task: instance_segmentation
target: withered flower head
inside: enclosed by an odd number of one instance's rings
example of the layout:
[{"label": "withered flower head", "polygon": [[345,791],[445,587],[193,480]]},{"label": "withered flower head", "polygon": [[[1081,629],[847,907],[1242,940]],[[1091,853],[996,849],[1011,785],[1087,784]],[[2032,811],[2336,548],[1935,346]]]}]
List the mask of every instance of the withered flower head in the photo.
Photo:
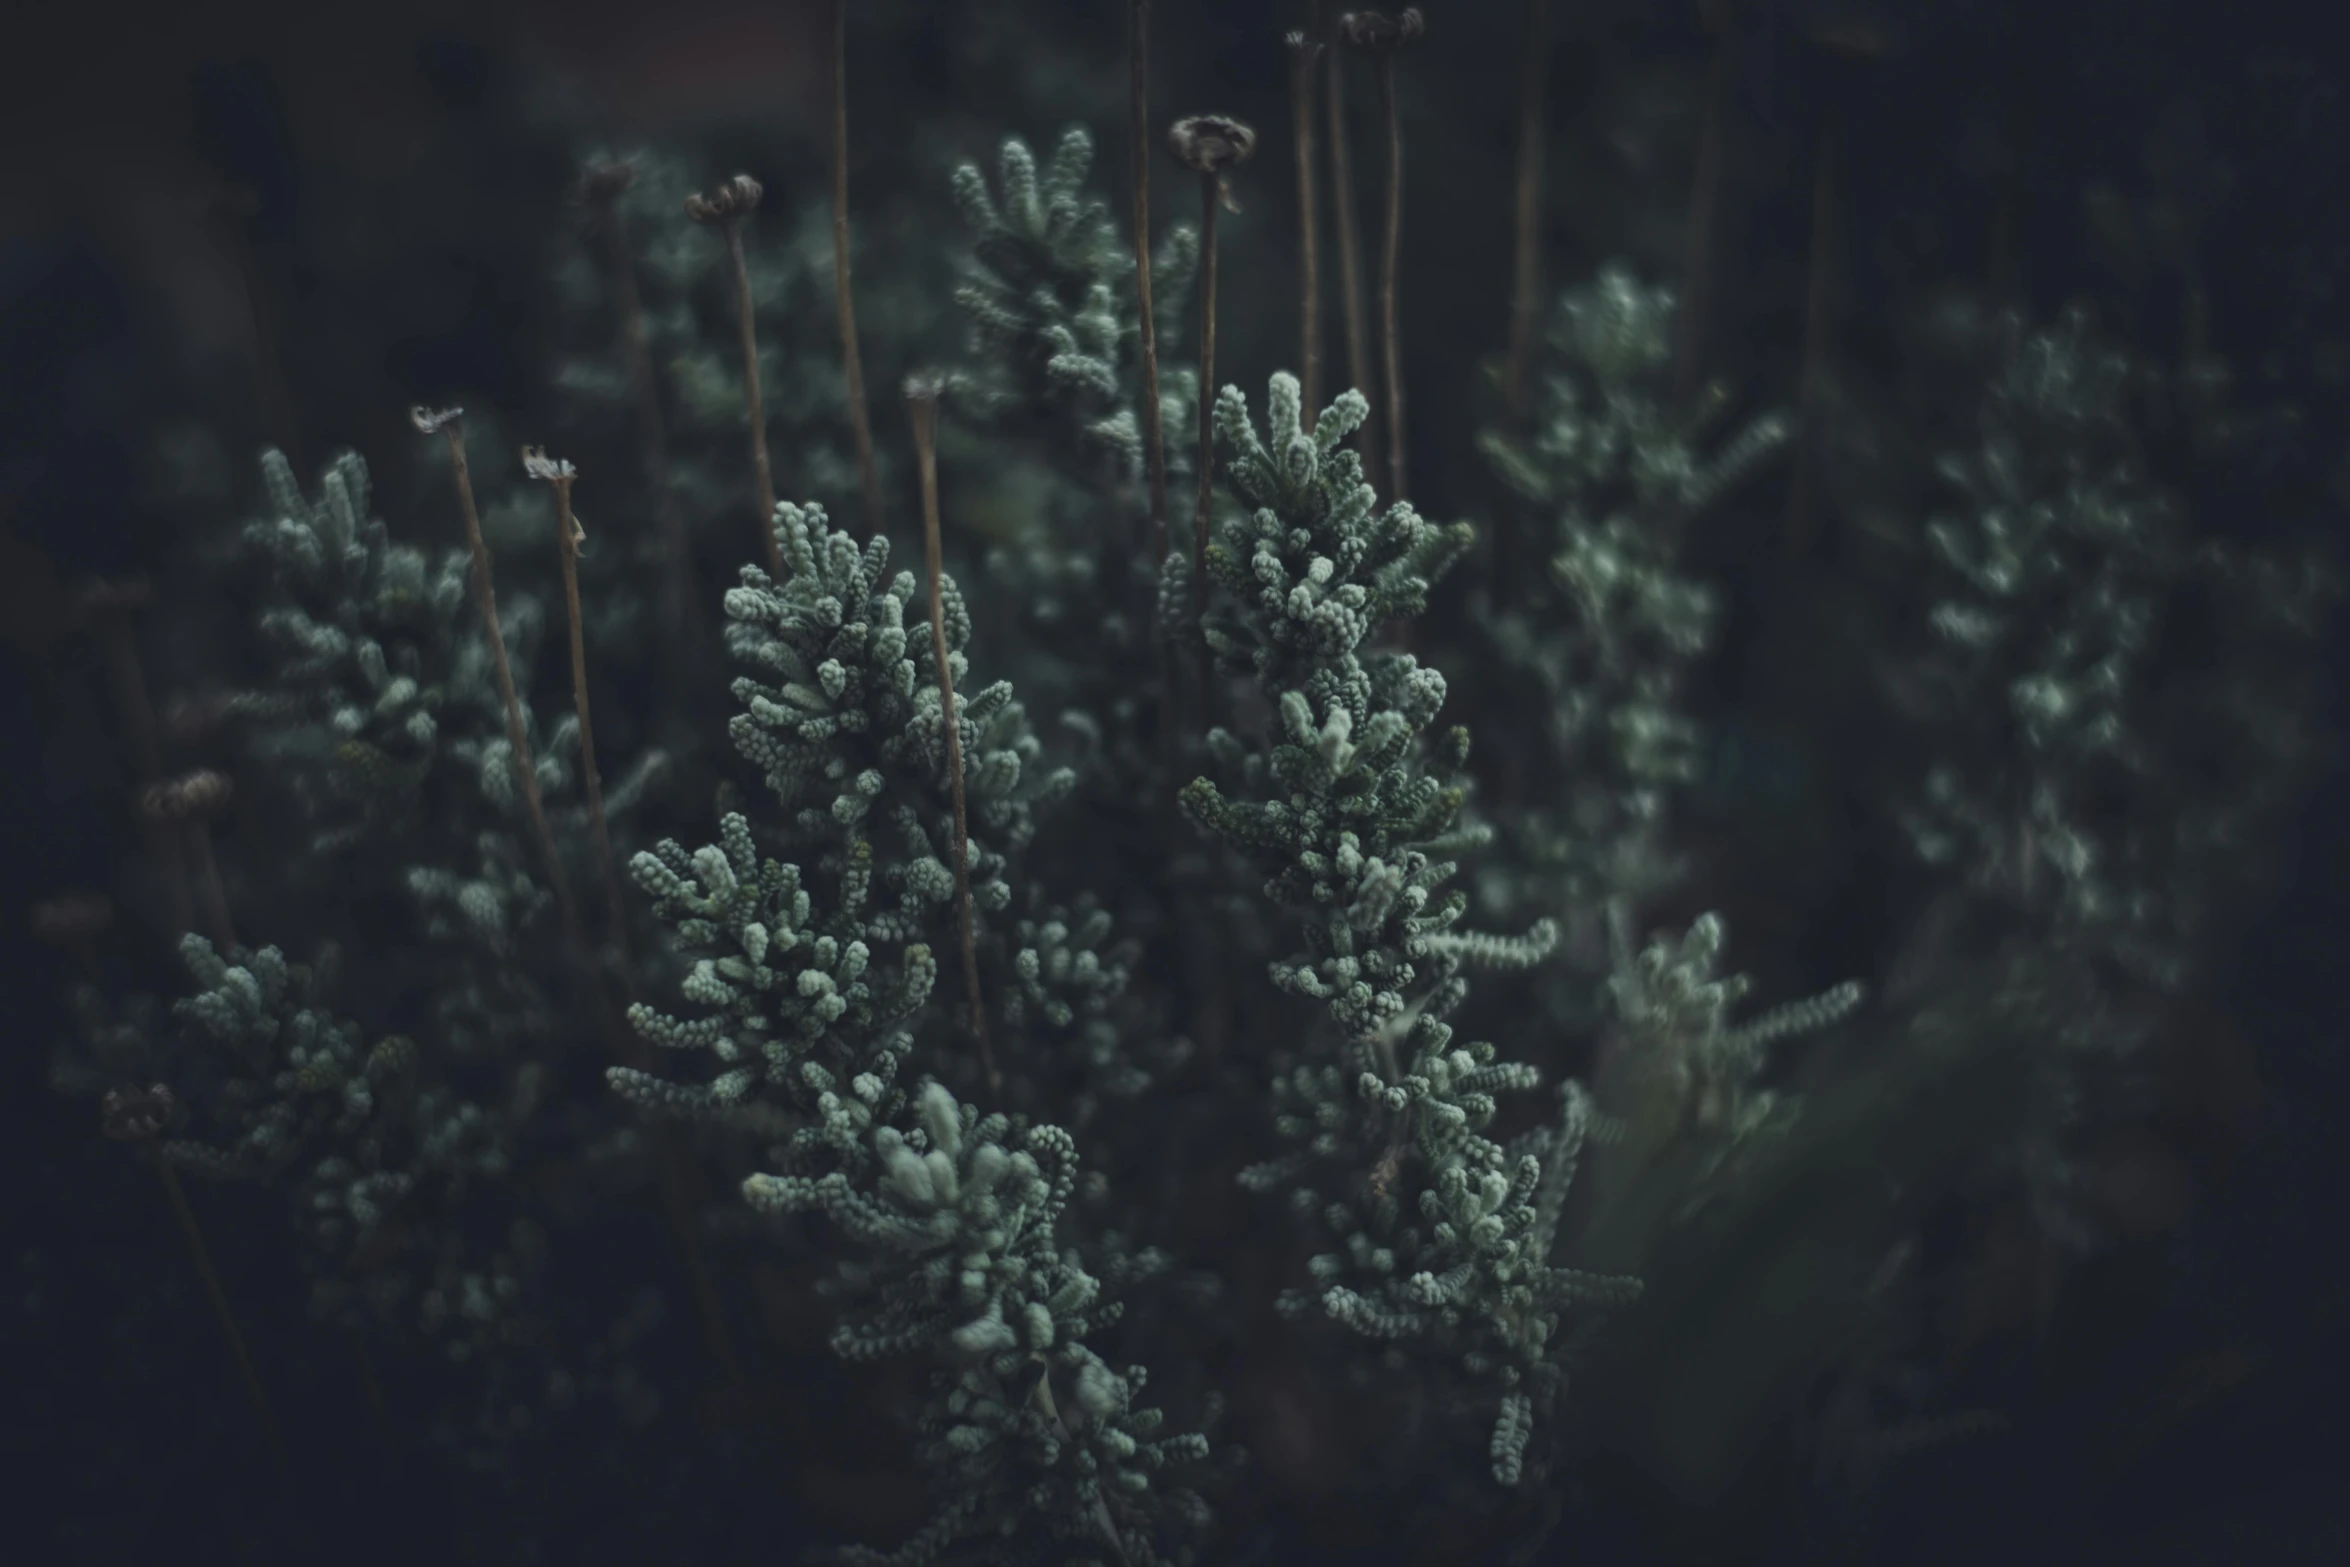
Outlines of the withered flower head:
[{"label": "withered flower head", "polygon": [[1175,122],[1168,132],[1168,148],[1177,162],[1203,175],[1217,175],[1248,160],[1253,155],[1257,137],[1252,127],[1232,117],[1211,114],[1186,117]]},{"label": "withered flower head", "polygon": [[1408,7],[1394,16],[1375,11],[1348,12],[1340,18],[1340,34],[1350,46],[1365,53],[1384,53],[1395,50],[1419,37],[1424,30],[1424,19],[1417,7]]},{"label": "withered flower head", "polygon": [[411,423],[422,433],[428,435],[438,434],[461,424],[463,413],[461,406],[437,410],[418,405],[411,408]]},{"label": "withered flower head", "polygon": [[1309,66],[1318,60],[1325,47],[1319,40],[1310,39],[1303,30],[1291,30],[1284,36],[1284,45],[1296,65]]},{"label": "withered flower head", "polygon": [[685,199],[685,211],[696,222],[717,223],[748,215],[759,207],[763,191],[759,182],[747,174],[738,174],[707,194],[692,194]]},{"label": "withered flower head", "polygon": [[637,173],[633,165],[625,161],[589,164],[582,170],[574,192],[574,202],[583,205],[597,205],[610,202],[633,186]]},{"label": "withered flower head", "polygon": [[212,769],[200,769],[177,779],[156,783],[145,790],[140,803],[141,813],[151,821],[176,822],[215,815],[226,806],[234,795],[233,781],[225,774]]},{"label": "withered flower head", "polygon": [[567,460],[549,458],[541,447],[527,445],[521,448],[521,461],[527,477],[553,482],[567,482],[577,477],[577,469]]},{"label": "withered flower head", "polygon": [[167,1129],[176,1111],[176,1097],[167,1085],[156,1083],[144,1089],[120,1088],[109,1090],[101,1100],[101,1131],[110,1140],[129,1142],[150,1140]]}]

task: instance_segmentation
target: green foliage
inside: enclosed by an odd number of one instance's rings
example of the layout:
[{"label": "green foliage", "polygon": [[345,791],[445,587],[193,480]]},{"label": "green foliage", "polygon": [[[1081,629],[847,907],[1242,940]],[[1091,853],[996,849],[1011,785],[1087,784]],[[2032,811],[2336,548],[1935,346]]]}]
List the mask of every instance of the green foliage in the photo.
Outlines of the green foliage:
[{"label": "green foliage", "polygon": [[1679,874],[1667,832],[1671,800],[1697,777],[1703,737],[1686,695],[1692,672],[1716,643],[1720,596],[1683,564],[1688,526],[1787,444],[1791,427],[1783,417],[1765,414],[1723,439],[1715,431],[1728,399],[1716,386],[1692,415],[1671,394],[1675,296],[1612,268],[1561,296],[1550,321],[1528,432],[1522,436],[1488,430],[1479,444],[1521,503],[1511,522],[1543,563],[1484,624],[1488,649],[1508,693],[1541,716],[1517,741],[1526,770],[1551,782],[1512,828],[1506,862],[1518,870],[1493,876],[1492,891],[1512,905],[1559,916],[1620,900],[1642,907]]},{"label": "green foliage", "polygon": [[1288,1298],[1375,1340],[1414,1340],[1491,1384],[1501,1400],[1490,1447],[1496,1479],[1519,1483],[1534,1408],[1553,1400],[1564,1376],[1552,1344],[1564,1308],[1628,1302],[1637,1284],[1552,1265],[1549,1259],[1565,1187],[1583,1134],[1575,1097],[1565,1122],[1502,1145],[1485,1137],[1502,1093],[1535,1086],[1533,1067],[1500,1061],[1491,1044],[1454,1045],[1446,1018],[1467,994],[1464,967],[1513,968],[1539,961],[1553,940],[1547,924],[1516,940],[1454,931],[1468,900],[1444,890],[1463,790],[1447,781],[1467,758],[1467,733],[1455,729],[1436,747],[1424,738],[1444,698],[1444,681],[1405,652],[1361,649],[1377,626],[1423,607],[1430,582],[1468,546],[1466,527],[1438,529],[1401,502],[1380,511],[1345,438],[1366,413],[1360,394],[1346,393],[1306,433],[1296,379],[1277,374],[1269,392],[1268,436],[1260,439],[1237,388],[1224,391],[1217,410],[1243,512],[1226,516],[1206,561],[1223,592],[1209,625],[1209,643],[1226,669],[1251,675],[1281,724],[1258,751],[1223,731],[1210,744],[1247,792],[1236,799],[1205,778],[1184,790],[1184,809],[1268,876],[1264,892],[1298,919],[1307,951],[1272,965],[1276,985],[1320,1003],[1334,1034],[1286,1059],[1273,1087],[1277,1126],[1293,1150],[1242,1175],[1252,1189],[1286,1188],[1299,1215],[1319,1220],[1339,1248],[1312,1259],[1317,1289]]},{"label": "green foliage", "polygon": [[[693,963],[680,990],[697,1015],[680,1019],[640,1005],[631,1020],[656,1045],[710,1052],[722,1070],[706,1085],[681,1085],[626,1067],[608,1073],[621,1095],[655,1111],[746,1120],[782,1137],[783,1172],[749,1177],[743,1196],[764,1213],[822,1213],[847,1245],[831,1286],[843,1310],[831,1344],[850,1360],[920,1353],[939,1365],[921,1421],[921,1455],[940,1495],[940,1513],[894,1554],[852,1553],[859,1560],[923,1563],[960,1541],[980,1541],[990,1561],[1031,1562],[1055,1539],[1136,1563],[1190,1559],[1161,1536],[1205,1527],[1205,1504],[1188,1488],[1153,1485],[1154,1472],[1206,1457],[1203,1436],[1159,1436],[1160,1412],[1135,1406],[1142,1368],[1116,1373],[1087,1344],[1120,1314],[1067,1239],[1064,1212],[1079,1180],[1076,1144],[1060,1127],[979,1112],[939,1080],[962,1063],[939,1062],[910,1095],[897,1084],[933,1000],[938,969],[925,936],[951,926],[956,881],[938,853],[952,843],[939,689],[905,633],[910,573],[882,586],[889,546],[824,531],[822,512],[784,503],[776,515],[787,575],[777,583],[753,566],[728,599],[730,647],[761,673],[737,680],[736,746],[765,772],[804,864],[761,855],[746,816],[727,816],[719,843],[691,853],[669,842],[631,866]],[[956,701],[975,828],[969,856],[973,902],[992,913],[1011,903],[1011,860],[1033,829],[1032,808],[1067,787],[1066,773],[1024,787],[1022,761],[1036,750],[1006,683]],[[1019,928],[1023,1010],[1056,1027],[1074,1023],[1079,1003],[1100,1016],[1120,980],[1065,952],[1070,931]],[[950,670],[962,677],[969,621],[951,581],[942,583]],[[1109,934],[1099,917],[1079,934],[1092,947]],[[818,879],[838,891],[820,904]]]}]

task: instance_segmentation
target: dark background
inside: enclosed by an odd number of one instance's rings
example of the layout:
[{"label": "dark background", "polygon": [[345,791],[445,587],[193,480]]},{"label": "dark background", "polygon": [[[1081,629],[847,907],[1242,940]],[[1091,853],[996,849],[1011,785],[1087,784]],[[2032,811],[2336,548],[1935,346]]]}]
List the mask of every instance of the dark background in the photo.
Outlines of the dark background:
[{"label": "dark background", "polygon": [[[742,114],[818,133],[820,6],[424,4],[350,11],[312,6],[58,7],[11,23],[0,88],[0,721],[13,743],[0,801],[7,987],[0,1053],[8,1371],[0,1460],[17,1485],[0,1549],[16,1561],[516,1559],[525,1538],[552,1560],[777,1560],[798,1537],[752,1438],[707,1419],[698,1444],[642,1458],[625,1487],[567,1485],[563,1452],[504,1482],[467,1480],[355,1434],[297,1443],[300,1529],[288,1542],[241,1397],[151,1177],[44,1086],[60,974],[22,935],[28,903],[68,885],[104,884],[126,833],[118,803],[86,793],[72,757],[105,741],[105,715],[59,707],[48,669],[67,641],[62,586],[167,554],[169,524],[140,481],[156,422],[196,411],[244,439],[267,423],[242,366],[250,324],[241,277],[209,203],[231,185],[255,193],[254,243],[286,293],[289,376],[308,455],[387,442],[407,405],[462,386],[527,409],[539,363],[525,254],[482,217],[503,188],[527,211],[537,164],[513,108],[524,81],[561,76],[622,127],[648,134]],[[2306,415],[2266,478],[2339,538],[2350,322],[2333,291],[2350,256],[2350,122],[2340,37],[2308,5],[1928,3],[1881,8],[1899,49],[1867,72],[1827,66],[1794,41],[1826,9],[1766,0],[1749,7],[1721,277],[1725,364],[1766,378],[1799,333],[1808,137],[1828,103],[1852,117],[1850,327],[1856,355],[1923,271],[1979,272],[1983,211],[2000,179],[2021,191],[2021,289],[2037,314],[2087,297],[2152,354],[2176,350],[2174,282],[2119,275],[2078,221],[2085,184],[2141,179],[2148,133],[2183,102],[2202,117],[2234,178],[2200,242],[2216,341],[2258,394]],[[2345,1456],[2345,1173],[2337,1132],[2350,1108],[2340,999],[2350,936],[2350,856],[2337,768],[2303,812],[2289,878],[2234,963],[2223,1001],[2258,1063],[2258,1110],[2227,1159],[2200,1171],[2191,1215],[2162,1239],[2159,1265],[2104,1282],[2136,1293],[2126,1341],[2044,1348],[1992,1373],[2020,1419],[2013,1433],[1905,1472],[1875,1497],[1866,1554],[1888,1562],[2350,1560],[2350,1526],[2335,1496]],[[1408,257],[1418,489],[1462,510],[1483,498],[1459,418],[1504,335],[1517,5],[1432,4],[1427,72],[1407,104],[1416,215]],[[1623,71],[1700,71],[1705,36],[1688,4],[1557,1],[1551,118],[1570,166]],[[1281,6],[1159,0],[1162,105],[1229,108],[1282,128]],[[299,1290],[265,1230],[205,1212],[291,1432],[343,1428],[348,1371],[304,1343]],[[946,30],[977,6],[893,7],[852,56],[852,93],[970,103],[969,153],[1016,126],[987,122],[997,83],[960,73]],[[1644,243],[1682,208],[1689,154],[1669,129],[1625,157],[1669,195],[1619,206],[1550,204],[1545,272],[1558,282]],[[399,229],[355,272],[316,250],[318,212],[370,190],[403,215],[436,170],[452,181],[448,223]],[[1009,9],[1046,50],[1089,63],[1113,105],[1122,81],[1122,6],[1059,0]],[[1597,1473],[1560,1560],[1672,1561],[1622,1477]],[[1226,377],[1250,385],[1291,356],[1285,274],[1227,320]],[[1234,266],[1287,267],[1286,142],[1270,136]],[[1980,152],[2010,108],[2031,128],[2007,162]],[[1821,1559],[1795,1534],[1750,1542],[1754,1560]],[[1082,105],[1104,133],[1103,169],[1123,169],[1119,121]],[[882,179],[910,164],[877,150],[860,171]]]}]

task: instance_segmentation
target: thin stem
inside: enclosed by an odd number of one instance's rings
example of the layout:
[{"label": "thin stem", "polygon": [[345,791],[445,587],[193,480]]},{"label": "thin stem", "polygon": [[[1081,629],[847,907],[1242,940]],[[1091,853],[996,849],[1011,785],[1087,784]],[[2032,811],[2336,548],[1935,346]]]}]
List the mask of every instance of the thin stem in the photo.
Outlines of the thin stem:
[{"label": "thin stem", "polygon": [[524,718],[498,616],[490,556],[482,532],[471,485],[462,420],[450,417],[439,426],[451,453],[453,474],[472,561],[472,575],[477,612],[492,656],[495,679],[504,710],[512,764],[544,870],[567,925],[576,925],[578,913],[546,819],[532,759]]},{"label": "thin stem", "polygon": [[183,840],[188,851],[192,881],[198,893],[208,938],[219,951],[227,953],[239,945],[213,851],[209,825],[202,818],[192,817],[182,825]]},{"label": "thin stem", "polygon": [[1205,633],[1206,588],[1205,555],[1211,530],[1213,477],[1213,427],[1218,279],[1218,222],[1222,192],[1219,176],[1202,173],[1200,180],[1202,199],[1201,261],[1202,285],[1199,343],[1199,387],[1196,403],[1197,451],[1195,462],[1196,492],[1191,565],[1191,589],[1202,718],[1206,719],[1211,676]]},{"label": "thin stem", "polygon": [[780,546],[775,534],[774,517],[776,500],[766,436],[762,391],[758,366],[755,316],[740,218],[729,215],[723,224],[735,288],[752,460],[759,505],[759,531],[772,577],[780,581],[783,574]]},{"label": "thin stem", "polygon": [[1731,111],[1735,63],[1731,0],[1705,0],[1703,11],[1716,43],[1709,71],[1709,84],[1685,235],[1684,279],[1680,297],[1675,369],[1676,394],[1685,401],[1693,397],[1702,379],[1711,279],[1711,257],[1722,176],[1722,145]]},{"label": "thin stem", "polygon": [[[1133,196],[1133,234],[1138,300],[1144,435],[1147,461],[1149,546],[1154,567],[1163,572],[1169,548],[1166,446],[1156,336],[1151,245],[1150,180],[1152,136],[1149,118],[1149,48],[1151,0],[1131,0],[1129,47]],[[1172,835],[1176,821],[1173,792],[1179,772],[1181,735],[1172,643],[1174,628],[1161,624],[1155,634],[1160,696],[1158,719],[1165,785],[1161,792],[1166,830]]]},{"label": "thin stem", "polygon": [[956,707],[943,608],[943,565],[936,465],[937,389],[926,382],[908,388],[908,405],[917,454],[923,514],[929,614],[953,807],[953,867],[957,894],[962,962],[971,1021],[992,1105],[1002,1102],[1002,1082],[992,1051],[977,967],[973,907],[969,881],[969,838],[959,715]]},{"label": "thin stem", "polygon": [[1545,136],[1544,108],[1548,58],[1548,0],[1528,0],[1525,52],[1522,64],[1519,145],[1514,212],[1515,239],[1510,344],[1503,382],[1505,414],[1513,427],[1522,427],[1526,417],[1533,352],[1540,312],[1539,252]]},{"label": "thin stem", "polygon": [[[1324,98],[1339,239],[1339,256],[1350,386],[1361,390],[1372,381],[1366,326],[1361,244],[1354,198],[1350,153],[1343,99],[1343,76],[1332,49]],[[1368,416],[1356,432],[1356,444],[1366,474],[1378,471],[1376,421]]]},{"label": "thin stem", "polygon": [[247,1395],[259,1419],[282,1483],[291,1484],[291,1471],[287,1450],[245,1339],[236,1320],[199,1225],[173,1169],[156,1143],[147,1143],[150,1158],[214,1312],[217,1323],[229,1343]]},{"label": "thin stem", "polygon": [[1132,0],[1130,15],[1130,87],[1133,175],[1133,229],[1138,295],[1144,424],[1148,466],[1151,541],[1155,561],[1163,564],[1169,548],[1167,521],[1167,471],[1152,287],[1150,196],[1150,157],[1152,138],[1149,121],[1148,56],[1151,0]]},{"label": "thin stem", "polygon": [[1314,92],[1319,57],[1326,51],[1319,38],[1293,33],[1290,38],[1293,136],[1298,193],[1301,283],[1300,372],[1306,429],[1312,430],[1321,406],[1321,317],[1318,202],[1315,177]]},{"label": "thin stem", "polygon": [[1402,221],[1402,152],[1394,83],[1393,51],[1383,51],[1375,57],[1375,75],[1387,146],[1387,183],[1383,267],[1380,295],[1382,345],[1389,414],[1386,432],[1392,502],[1407,499],[1404,397],[1398,306]]},{"label": "thin stem", "polygon": [[[836,303],[846,382],[846,393],[858,457],[869,536],[883,532],[882,503],[853,301],[848,215],[849,179],[845,49],[847,0],[834,0],[832,11],[831,66],[832,115],[831,119],[833,200],[832,221]],[[771,481],[765,495],[770,520],[774,509]],[[765,473],[763,454],[757,459]]]},{"label": "thin stem", "polygon": [[592,840],[605,893],[607,922],[623,975],[633,973],[621,882],[610,838],[596,750],[585,661],[584,632],[578,578],[578,550],[585,537],[570,507],[573,476],[566,474],[549,481],[556,497],[559,551],[567,614],[574,707],[580,731],[582,775],[589,807]]}]

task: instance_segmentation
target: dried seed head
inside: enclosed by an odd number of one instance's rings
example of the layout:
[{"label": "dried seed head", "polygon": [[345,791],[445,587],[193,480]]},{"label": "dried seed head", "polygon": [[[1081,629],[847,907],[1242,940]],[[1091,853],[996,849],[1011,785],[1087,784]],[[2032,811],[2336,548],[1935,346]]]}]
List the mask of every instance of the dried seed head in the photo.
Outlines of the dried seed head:
[{"label": "dried seed head", "polygon": [[625,161],[589,164],[582,171],[574,191],[574,202],[581,205],[602,205],[610,202],[633,186],[637,173],[633,165]]},{"label": "dried seed head", "polygon": [[167,1085],[156,1083],[144,1089],[120,1088],[109,1090],[101,1100],[101,1132],[110,1140],[127,1142],[151,1140],[167,1129],[177,1111],[176,1097]]},{"label": "dried seed head", "polygon": [[1168,132],[1168,148],[1177,162],[1202,175],[1218,175],[1250,159],[1256,146],[1256,132],[1244,122],[1222,115],[1197,115],[1177,120]]},{"label": "dried seed head", "polygon": [[1311,67],[1324,52],[1324,45],[1320,41],[1312,39],[1302,30],[1292,30],[1285,35],[1284,45],[1296,66],[1303,68]]},{"label": "dried seed head", "polygon": [[464,412],[460,406],[437,410],[430,409],[422,405],[417,405],[411,408],[411,423],[422,433],[428,435],[440,434],[453,427],[460,428]]},{"label": "dried seed head", "polygon": [[721,223],[747,215],[758,208],[763,192],[760,182],[746,174],[738,174],[707,194],[692,194],[685,199],[685,210],[690,218],[700,223]]},{"label": "dried seed head", "polygon": [[225,773],[203,768],[176,779],[150,785],[141,798],[140,811],[148,820],[169,823],[211,817],[224,809],[233,797],[234,783]]},{"label": "dried seed head", "polygon": [[1348,12],[1341,17],[1339,27],[1341,37],[1353,48],[1364,53],[1383,54],[1397,49],[1419,37],[1424,30],[1424,20],[1417,7],[1408,7],[1394,16],[1375,11]]},{"label": "dried seed head", "polygon": [[57,946],[78,946],[94,939],[111,927],[115,911],[111,901],[101,893],[89,890],[72,890],[37,904],[33,910],[32,929],[40,940]]},{"label": "dried seed head", "polygon": [[526,476],[533,479],[554,482],[569,482],[577,477],[577,469],[567,460],[549,458],[541,447],[527,445],[521,448],[521,459]]},{"label": "dried seed head", "polygon": [[925,401],[936,402],[944,395],[947,388],[947,379],[942,373],[934,369],[924,369],[908,375],[903,384],[904,395],[910,401]]}]

